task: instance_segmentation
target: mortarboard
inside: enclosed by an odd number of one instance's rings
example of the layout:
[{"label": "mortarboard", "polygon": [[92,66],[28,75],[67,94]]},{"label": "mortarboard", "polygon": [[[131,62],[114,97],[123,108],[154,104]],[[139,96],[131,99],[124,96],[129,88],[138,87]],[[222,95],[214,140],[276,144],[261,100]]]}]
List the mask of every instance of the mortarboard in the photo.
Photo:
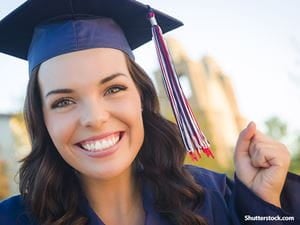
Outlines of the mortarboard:
[{"label": "mortarboard", "polygon": [[[151,40],[152,36],[147,17],[148,6],[133,0],[28,0],[3,19],[0,23],[0,51],[7,54],[20,58],[29,60],[30,73],[34,67],[48,58],[68,52],[95,47],[112,47],[125,48],[127,53],[145,43]],[[182,25],[180,21],[156,10],[156,15],[164,32],[167,32]],[[110,18],[114,21],[109,20],[104,21],[95,19],[102,17]],[[124,35],[128,43],[124,43]],[[114,22],[118,25],[112,26]],[[88,40],[89,35],[93,37]],[[120,34],[120,29],[124,34]]]},{"label": "mortarboard", "polygon": [[[2,20],[0,22],[0,52],[20,58],[28,60],[29,64],[29,73],[31,73],[36,66],[53,57],[70,52],[93,48],[106,47],[119,49],[126,53],[132,59],[134,59],[132,50],[151,40],[153,35],[159,60],[163,74],[164,82],[181,134],[184,144],[188,152],[196,159],[201,150],[209,156],[213,156],[210,151],[208,142],[199,128],[197,123],[184,96],[177,77],[164,41],[162,37],[162,32],[167,32],[181,26],[183,22],[134,0],[28,0],[20,6]],[[157,23],[156,18],[159,23],[159,27]]]}]

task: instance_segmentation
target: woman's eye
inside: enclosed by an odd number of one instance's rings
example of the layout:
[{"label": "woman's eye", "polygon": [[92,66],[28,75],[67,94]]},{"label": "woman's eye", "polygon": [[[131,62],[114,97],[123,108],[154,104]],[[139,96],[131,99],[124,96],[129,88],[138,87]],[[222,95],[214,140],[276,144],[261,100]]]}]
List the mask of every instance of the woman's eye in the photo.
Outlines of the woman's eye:
[{"label": "woman's eye", "polygon": [[119,92],[127,89],[127,87],[121,86],[115,86],[108,88],[106,92],[105,91],[105,95],[115,94]]},{"label": "woman's eye", "polygon": [[61,99],[57,101],[52,104],[51,107],[53,109],[58,108],[62,108],[75,103],[73,102],[75,101],[73,101],[69,99]]}]

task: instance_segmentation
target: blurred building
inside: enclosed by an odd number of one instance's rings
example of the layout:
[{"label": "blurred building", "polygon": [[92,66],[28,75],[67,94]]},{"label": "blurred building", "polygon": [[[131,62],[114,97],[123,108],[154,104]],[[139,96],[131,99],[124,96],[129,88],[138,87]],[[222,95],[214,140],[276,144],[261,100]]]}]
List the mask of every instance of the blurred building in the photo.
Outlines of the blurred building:
[{"label": "blurred building", "polygon": [[8,196],[10,192],[9,191],[9,180],[7,175],[6,174],[6,165],[4,161],[2,160],[0,160],[0,200],[3,199]]},{"label": "blurred building", "polygon": [[[181,85],[187,97],[201,128],[208,138],[212,146],[218,166],[222,169],[228,169],[232,164],[232,154],[239,132],[246,123],[239,111],[231,81],[212,58],[208,56],[203,57],[200,61],[191,60],[188,55],[179,43],[173,39],[167,39],[168,46],[170,50]],[[155,80],[161,104],[161,112],[168,118],[172,118],[172,111],[164,91],[162,81],[160,69],[155,74]]]},{"label": "blurred building", "polygon": [[23,119],[21,114],[0,114],[0,185],[1,189],[0,198],[4,197],[5,193],[10,194],[14,194],[18,192],[18,178],[17,174],[19,167],[18,159],[19,161],[24,155],[28,153],[30,149],[29,142],[27,136]]},{"label": "blurred building", "polygon": [[15,154],[14,140],[12,131],[10,127],[10,123],[11,119],[14,116],[11,114],[0,114],[0,150],[1,172],[1,186],[6,189],[8,188],[7,192],[13,193],[17,191],[17,186],[15,180],[14,182],[14,177],[17,171],[17,168]]}]

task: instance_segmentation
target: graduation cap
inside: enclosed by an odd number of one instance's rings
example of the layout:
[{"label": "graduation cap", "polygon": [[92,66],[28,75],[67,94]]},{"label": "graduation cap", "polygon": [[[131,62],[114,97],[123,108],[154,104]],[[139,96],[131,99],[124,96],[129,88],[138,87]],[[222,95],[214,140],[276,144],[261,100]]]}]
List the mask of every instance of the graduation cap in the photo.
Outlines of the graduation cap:
[{"label": "graduation cap", "polygon": [[151,40],[153,36],[163,76],[164,85],[175,115],[184,144],[188,152],[197,160],[201,150],[209,156],[212,156],[207,140],[201,131],[194,117],[181,88],[165,42],[161,34],[181,26],[182,22],[172,17],[139,2],[134,0],[28,0],[0,21],[0,52],[23,59],[28,60],[29,64],[29,75],[39,65],[47,60],[56,56],[76,51],[93,48],[113,48],[121,50],[125,53],[132,59],[134,59],[133,50]]}]

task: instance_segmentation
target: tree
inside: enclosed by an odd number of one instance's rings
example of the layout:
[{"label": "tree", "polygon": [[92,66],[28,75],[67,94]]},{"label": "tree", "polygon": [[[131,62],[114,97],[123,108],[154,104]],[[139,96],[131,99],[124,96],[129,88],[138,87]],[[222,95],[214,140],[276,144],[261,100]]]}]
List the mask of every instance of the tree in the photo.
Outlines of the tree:
[{"label": "tree", "polygon": [[286,143],[292,155],[292,158],[290,167],[290,171],[296,173],[300,173],[300,133],[296,134],[289,133],[288,130],[288,125],[279,118],[277,117],[272,117],[265,121],[266,130],[266,134],[279,141],[286,140],[287,143]]},{"label": "tree", "polygon": [[277,140],[282,140],[285,136],[286,138],[287,132],[287,124],[277,117],[274,116],[265,121],[265,124],[267,129],[266,133],[267,135],[272,137]]},{"label": "tree", "polygon": [[290,170],[298,174],[300,174],[300,132],[296,137],[293,143],[293,149],[294,155],[293,153],[292,161],[290,166]]}]

